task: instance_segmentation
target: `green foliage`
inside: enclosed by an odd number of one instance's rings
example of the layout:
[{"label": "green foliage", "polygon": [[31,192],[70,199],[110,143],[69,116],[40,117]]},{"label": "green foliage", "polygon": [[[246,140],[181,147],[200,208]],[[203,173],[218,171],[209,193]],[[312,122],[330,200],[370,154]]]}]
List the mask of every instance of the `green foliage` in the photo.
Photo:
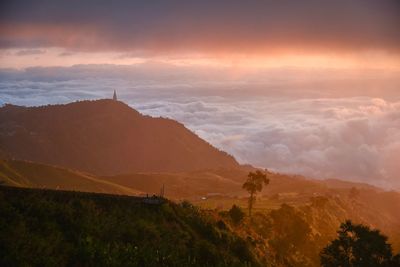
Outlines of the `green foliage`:
[{"label": "green foliage", "polygon": [[[313,246],[311,235],[311,229],[309,225],[302,214],[294,208],[288,205],[284,204],[278,209],[270,212],[271,223],[271,227],[274,234],[269,243],[276,253],[277,260],[284,263],[286,265],[290,266],[294,265],[294,262],[302,262],[301,266],[307,266],[312,265],[305,259],[313,257],[312,252],[317,250]],[[293,255],[297,255],[297,258],[293,259]]]},{"label": "green foliage", "polygon": [[249,172],[248,177],[248,178],[243,185],[242,188],[248,191],[250,195],[248,203],[249,215],[251,218],[251,213],[256,197],[257,192],[261,192],[262,189],[264,184],[267,185],[269,184],[269,180],[266,175],[266,174],[258,170],[255,172]]},{"label": "green foliage", "polygon": [[338,232],[338,238],[334,240],[326,247],[321,252],[321,265],[325,267],[343,266],[356,267],[361,267],[398,266],[400,256],[393,257],[391,245],[387,243],[387,237],[379,233],[379,230],[372,230],[367,226],[359,224],[354,224],[350,221],[346,221],[345,223],[342,223]]},{"label": "green foliage", "polygon": [[244,218],[245,214],[239,206],[235,205],[233,205],[231,209],[230,209],[228,213],[234,224],[239,224]]},{"label": "green foliage", "polygon": [[159,204],[145,204],[141,198],[84,193],[0,187],[0,266],[258,266],[258,262],[251,252],[252,249],[249,244],[212,217],[187,202],[178,205],[167,201]]},{"label": "green foliage", "polygon": [[231,248],[239,258],[242,262],[251,262],[253,257],[252,253],[249,248],[249,247],[246,242],[242,239],[236,238],[238,239],[235,239],[231,246]]}]

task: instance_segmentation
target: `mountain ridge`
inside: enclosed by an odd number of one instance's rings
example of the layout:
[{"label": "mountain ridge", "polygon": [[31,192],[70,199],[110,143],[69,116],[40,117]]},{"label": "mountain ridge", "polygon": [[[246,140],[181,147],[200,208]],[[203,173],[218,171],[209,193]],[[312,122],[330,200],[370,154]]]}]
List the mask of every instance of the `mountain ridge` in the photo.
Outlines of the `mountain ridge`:
[{"label": "mountain ridge", "polygon": [[174,172],[221,168],[236,168],[240,166],[232,156],[214,147],[186,128],[183,124],[171,119],[150,117],[142,114],[120,101],[103,99],[91,101],[82,101],[59,105],[51,105],[35,107],[21,107],[8,104],[0,108],[0,149],[2,157],[27,160],[86,171],[98,175],[111,175],[134,172],[149,171],[163,171]]}]

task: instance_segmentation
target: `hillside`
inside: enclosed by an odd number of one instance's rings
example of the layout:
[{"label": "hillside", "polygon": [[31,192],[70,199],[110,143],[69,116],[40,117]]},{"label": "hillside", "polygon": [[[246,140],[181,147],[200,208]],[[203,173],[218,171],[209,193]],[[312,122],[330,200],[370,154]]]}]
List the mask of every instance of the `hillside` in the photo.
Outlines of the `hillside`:
[{"label": "hillside", "polygon": [[0,160],[0,183],[6,185],[33,188],[42,188],[77,191],[92,192],[127,195],[137,195],[141,193],[140,191],[102,180],[88,174],[63,168],[30,162],[14,160]]},{"label": "hillside", "polygon": [[[23,187],[81,191],[125,195],[159,194],[161,187],[165,185],[165,195],[169,198],[176,200],[187,199],[203,209],[223,211],[231,208],[233,204],[241,206],[245,211],[247,206],[247,194],[241,187],[240,179],[244,180],[246,175],[245,170],[183,172],[179,173],[141,173],[104,177],[100,177],[67,169],[30,162],[14,160],[1,160],[0,165],[0,183],[7,185]],[[262,215],[280,209],[282,205],[289,205],[300,210],[314,229],[326,241],[333,237],[337,228],[341,222],[347,219],[379,228],[389,236],[395,248],[399,251],[400,247],[400,194],[396,192],[386,192],[368,185],[332,180],[323,181],[309,180],[302,177],[272,173],[268,173],[271,182],[258,197],[254,208],[255,212]]]},{"label": "hillside", "polygon": [[[165,186],[165,194],[168,198],[175,199],[190,199],[190,200],[213,194],[230,195],[241,194],[244,192],[241,188],[242,182],[246,177],[247,173],[242,173],[242,170],[236,169],[235,171],[237,175],[241,175],[241,181],[235,181],[232,176],[222,174],[215,170],[204,171],[171,173],[164,173],[160,172],[156,173],[136,173],[112,176],[104,176],[100,178],[106,181],[126,187],[152,194],[158,194],[161,187]],[[234,172],[234,170],[229,171]]]},{"label": "hillside", "polygon": [[[0,185],[0,227],[0,266],[55,266],[233,266],[304,266],[315,267],[319,266],[319,253],[335,236],[340,223],[348,219],[383,230],[384,234],[389,236],[389,242],[393,244],[400,241],[399,225],[392,225],[393,231],[378,226],[370,219],[378,214],[353,213],[355,208],[360,208],[360,201],[349,198],[313,197],[310,203],[296,207],[285,204],[276,209],[262,212],[256,212],[252,220],[245,216],[237,222],[227,211],[201,210],[187,202],[175,203],[159,198],[148,198],[92,193],[84,193],[38,189],[22,189]],[[399,251],[399,247],[395,245],[395,252]],[[391,198],[394,196],[386,196],[387,200]]]},{"label": "hillside", "polygon": [[[226,169],[209,170],[185,172],[143,172],[110,176],[97,176],[89,173],[56,166],[21,160],[0,160],[0,183],[13,186],[33,188],[42,188],[116,194],[136,195],[145,194],[159,194],[161,188],[165,186],[165,195],[172,199],[188,199],[197,203],[201,197],[212,197],[222,196],[227,199],[246,198],[248,194],[242,188],[242,184],[251,168],[247,170],[243,168],[226,170]],[[296,205],[303,202],[316,195],[339,194],[346,195],[351,188],[355,187],[367,192],[379,192],[383,190],[364,184],[359,184],[337,180],[329,180],[323,181],[307,179],[299,176],[292,176],[268,172],[270,183],[262,193],[267,199],[274,199],[268,202],[281,204],[282,200],[291,202]]]},{"label": "hillside", "polygon": [[223,168],[235,168],[240,167],[233,157],[213,147],[176,121],[169,119],[145,116],[121,102],[109,100],[75,102],[64,105],[52,105],[37,107],[24,107],[9,105],[0,108],[0,156],[61,166],[100,175],[110,175],[137,172],[173,172]]},{"label": "hillside", "polygon": [[188,203],[177,204],[164,200],[154,204],[145,202],[143,198],[87,193],[79,193],[32,189],[22,189],[0,186],[0,227],[0,266],[150,266],[259,266],[259,261],[252,251],[252,245],[229,229],[226,224],[199,210]]}]

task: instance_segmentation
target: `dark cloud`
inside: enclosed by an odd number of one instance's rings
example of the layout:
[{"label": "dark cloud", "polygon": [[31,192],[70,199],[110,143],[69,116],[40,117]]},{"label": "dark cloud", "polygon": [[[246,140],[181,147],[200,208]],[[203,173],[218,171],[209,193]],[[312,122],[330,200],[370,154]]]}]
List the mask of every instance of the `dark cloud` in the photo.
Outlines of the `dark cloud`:
[{"label": "dark cloud", "polygon": [[400,45],[400,33],[397,28],[400,23],[400,1],[394,0],[320,1],[316,0],[294,1],[255,1],[223,0],[193,1],[189,0],[151,1],[82,1],[40,0],[34,1],[10,0],[1,2],[0,25],[0,43],[1,47],[56,46],[89,51],[95,50],[136,51],[140,53],[164,53],[180,51],[219,51],[252,53],[252,52],[290,49],[301,50],[321,50],[325,51],[374,49],[398,52]]},{"label": "dark cloud", "polygon": [[45,50],[35,49],[26,49],[24,50],[20,50],[15,53],[15,55],[19,56],[32,55],[37,55],[46,53],[46,51]]},{"label": "dark cloud", "polygon": [[72,52],[62,52],[58,54],[58,56],[63,57],[74,55],[74,53]]}]

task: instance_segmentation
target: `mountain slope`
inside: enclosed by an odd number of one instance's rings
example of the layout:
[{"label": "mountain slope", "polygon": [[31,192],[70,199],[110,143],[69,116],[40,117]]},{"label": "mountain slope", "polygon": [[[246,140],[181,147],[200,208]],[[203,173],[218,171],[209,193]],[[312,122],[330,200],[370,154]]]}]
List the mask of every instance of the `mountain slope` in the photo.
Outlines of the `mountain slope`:
[{"label": "mountain slope", "polygon": [[0,154],[7,157],[63,166],[102,175],[108,175],[146,171],[166,171],[170,172],[222,168],[235,168],[239,166],[233,157],[213,147],[176,121],[163,118],[154,118],[142,115],[122,102],[109,100],[75,102],[64,105],[53,105],[38,107],[24,107],[9,105],[0,108]]},{"label": "mountain slope", "polygon": [[115,194],[134,195],[140,194],[141,192],[137,190],[101,180],[90,175],[79,172],[47,165],[30,162],[11,160],[0,160],[0,181],[2,184],[21,187],[40,188],[81,191]]},{"label": "mountain slope", "polygon": [[[212,194],[219,194],[230,195],[242,193],[241,182],[233,181],[230,176],[222,176],[217,174],[213,171],[200,171],[198,172],[168,173],[138,173],[121,175],[100,177],[100,179],[129,188],[131,188],[152,194],[157,194],[160,192],[160,188],[165,187],[165,196],[172,199],[193,199]],[[247,177],[244,174],[243,180]]]}]

